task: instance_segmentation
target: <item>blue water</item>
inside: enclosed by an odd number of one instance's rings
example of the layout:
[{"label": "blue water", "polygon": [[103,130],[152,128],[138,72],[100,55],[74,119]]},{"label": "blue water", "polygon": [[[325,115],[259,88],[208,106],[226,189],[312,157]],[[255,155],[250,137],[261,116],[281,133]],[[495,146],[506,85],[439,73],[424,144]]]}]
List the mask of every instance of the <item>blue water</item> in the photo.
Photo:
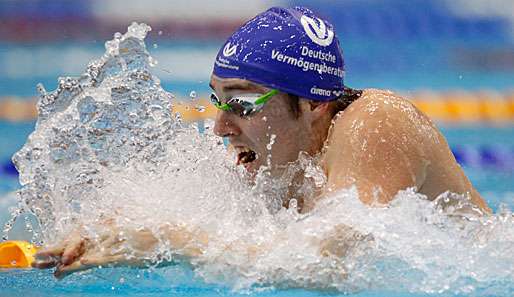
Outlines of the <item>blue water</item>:
[{"label": "blue water", "polygon": [[[49,271],[23,270],[0,271],[0,296],[4,297],[19,296],[20,292],[27,296],[130,296],[146,296],[153,297],[176,296],[185,296],[189,297],[198,296],[248,296],[249,292],[235,292],[227,288],[205,284],[195,278],[190,270],[176,267],[168,267],[155,270],[141,270],[122,268],[95,269],[81,275],[73,275],[61,281],[56,281]],[[324,292],[320,291],[300,289],[267,289],[262,291],[252,290],[251,296],[259,297],[278,296],[282,297],[341,296],[348,295],[329,291]],[[437,296],[425,294],[414,294],[402,292],[390,292],[386,291],[374,292],[356,292],[350,296],[359,297],[387,297],[391,296],[408,297]]]}]

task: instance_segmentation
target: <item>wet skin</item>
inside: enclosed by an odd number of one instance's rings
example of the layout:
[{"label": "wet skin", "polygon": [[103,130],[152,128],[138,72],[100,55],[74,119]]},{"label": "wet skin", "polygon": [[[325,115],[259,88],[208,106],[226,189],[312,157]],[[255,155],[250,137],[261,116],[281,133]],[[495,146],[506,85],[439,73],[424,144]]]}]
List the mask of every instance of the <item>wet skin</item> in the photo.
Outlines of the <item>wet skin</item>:
[{"label": "wet skin", "polygon": [[346,109],[338,114],[327,138],[327,149],[323,152],[322,165],[328,177],[328,183],[324,192],[329,192],[356,184],[360,199],[369,205],[375,203],[388,204],[400,190],[414,187],[418,193],[426,195],[431,201],[444,192],[449,192],[467,195],[480,212],[489,213],[490,209],[472,185],[455,159],[444,137],[430,119],[407,100],[387,91],[369,89],[364,91],[363,95]]},{"label": "wet skin", "polygon": [[[398,191],[412,187],[432,200],[446,191],[467,195],[481,213],[490,213],[490,209],[471,184],[452,154],[445,139],[434,124],[408,101],[389,92],[377,90],[365,90],[361,97],[334,117],[330,116],[330,107],[328,103],[316,103],[300,98],[298,115],[294,114],[286,94],[280,93],[272,97],[258,114],[247,118],[242,118],[232,112],[218,111],[213,131],[219,136],[228,138],[236,152],[251,149],[256,153],[258,159],[243,166],[252,174],[269,159],[271,174],[281,174],[283,167],[297,159],[300,152],[317,155],[328,181],[318,199],[340,189],[356,186],[361,202],[372,205],[384,205],[392,201]],[[101,241],[94,242],[78,230],[65,240],[52,247],[39,251],[33,266],[40,268],[57,267],[55,275],[60,278],[70,273],[101,265],[143,265],[147,255],[153,250],[157,241],[155,235],[147,231],[123,230],[134,234],[128,238],[118,239],[119,227],[107,224],[106,231]],[[192,257],[198,256],[209,240],[209,236],[201,231],[188,229],[181,226],[166,223],[161,228],[160,238],[167,237],[175,248],[189,247],[183,254]],[[210,84],[222,102],[237,94],[254,93],[265,94],[269,89],[241,79],[223,79],[213,76]],[[120,244],[127,241],[137,248],[136,259],[117,249]],[[336,241],[330,240],[326,243],[321,243],[320,252],[336,254],[341,251],[331,252],[330,247]],[[303,212],[310,210],[315,205],[304,205]],[[271,140],[274,134],[274,143],[269,151],[267,147]],[[259,253],[254,247],[247,247],[254,253]]]},{"label": "wet skin", "polygon": [[[325,194],[355,185],[363,202],[369,204],[386,204],[392,200],[398,191],[413,187],[432,200],[445,191],[469,195],[473,203],[486,212],[490,211],[486,204],[471,184],[451,152],[446,141],[435,125],[420,111],[408,101],[390,92],[370,89],[364,91],[363,95],[345,110],[338,113],[333,120],[329,115],[328,104],[310,104],[310,100],[300,99],[299,114],[296,118],[290,108],[285,93],[274,96],[258,114],[250,118],[242,118],[230,112],[218,110],[214,131],[218,136],[227,137],[235,147],[247,147],[257,152],[259,159],[246,168],[254,170],[263,165],[269,153],[265,148],[271,134],[276,136],[272,151],[272,166],[278,174],[279,168],[296,159],[301,151],[314,155],[319,154],[321,165],[329,180],[323,191]],[[227,99],[236,94],[257,92],[264,93],[269,90],[254,83],[239,79],[222,79],[212,75],[210,85],[220,98]]]}]

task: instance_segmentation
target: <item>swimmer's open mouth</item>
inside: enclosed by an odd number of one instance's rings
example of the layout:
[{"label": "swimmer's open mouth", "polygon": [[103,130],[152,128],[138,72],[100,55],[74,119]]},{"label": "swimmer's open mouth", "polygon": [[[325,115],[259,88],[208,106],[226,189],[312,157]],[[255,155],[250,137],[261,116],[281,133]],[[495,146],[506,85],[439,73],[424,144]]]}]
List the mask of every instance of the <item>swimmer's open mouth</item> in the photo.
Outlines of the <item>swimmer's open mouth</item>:
[{"label": "swimmer's open mouth", "polygon": [[237,161],[236,163],[237,165],[250,163],[256,160],[257,158],[257,154],[252,150],[248,148],[239,147],[241,148],[236,148],[237,152]]}]

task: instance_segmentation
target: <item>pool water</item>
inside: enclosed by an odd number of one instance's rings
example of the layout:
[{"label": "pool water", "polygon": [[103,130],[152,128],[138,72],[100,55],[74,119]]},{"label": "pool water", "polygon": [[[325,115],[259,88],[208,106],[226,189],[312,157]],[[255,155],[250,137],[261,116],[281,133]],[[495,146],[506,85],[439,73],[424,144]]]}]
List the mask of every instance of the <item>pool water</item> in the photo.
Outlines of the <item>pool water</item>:
[{"label": "pool water", "polygon": [[[56,281],[49,271],[27,270],[16,270],[0,272],[0,292],[2,297],[18,296],[22,293],[28,296],[109,296],[143,296],[154,297],[177,296],[191,297],[196,296],[245,296],[266,297],[270,296],[289,297],[334,296],[347,296],[349,295],[331,291],[320,291],[300,289],[271,289],[236,292],[223,287],[207,285],[195,279],[191,271],[184,268],[160,268],[154,271],[119,268],[98,269],[90,271],[82,275],[73,275],[61,281]],[[390,292],[382,290],[376,291],[355,292],[350,296],[359,297],[411,297],[434,296],[467,296],[465,295],[431,294],[419,294],[403,292]],[[490,296],[501,296],[499,295],[486,295]]]},{"label": "pool water", "polygon": [[[112,268],[94,269],[81,274],[72,275],[61,281],[56,280],[50,270],[24,270],[20,269],[14,270],[0,270],[0,296],[4,297],[17,296],[21,294],[28,296],[151,296],[159,297],[172,296],[248,296],[279,296],[283,297],[294,296],[302,297],[317,296],[348,296],[348,293],[342,293],[331,291],[326,292],[313,290],[297,289],[274,289],[268,288],[264,290],[255,289],[248,291],[234,291],[229,288],[205,284],[201,280],[195,279],[193,273],[186,268],[165,267],[153,270],[143,269],[139,270],[126,268]],[[426,296],[513,296],[501,289],[499,293],[486,289],[475,291],[472,295],[466,294],[452,294],[447,292],[440,294],[435,293],[431,294],[414,293],[382,290],[378,291],[360,291],[352,293],[351,296],[360,297],[371,296],[375,297],[403,296],[407,297]]]}]

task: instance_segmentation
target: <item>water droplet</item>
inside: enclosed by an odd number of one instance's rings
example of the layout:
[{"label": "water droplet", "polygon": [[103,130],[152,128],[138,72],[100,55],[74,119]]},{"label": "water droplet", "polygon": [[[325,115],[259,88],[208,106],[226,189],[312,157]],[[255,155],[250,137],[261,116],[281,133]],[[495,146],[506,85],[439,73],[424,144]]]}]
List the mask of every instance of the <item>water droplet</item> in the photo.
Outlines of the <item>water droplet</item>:
[{"label": "water droplet", "polygon": [[38,83],[36,86],[37,90],[41,96],[43,96],[47,95],[47,92],[43,84],[42,83]]},{"label": "water droplet", "polygon": [[12,260],[10,264],[13,266],[16,266],[17,262],[16,260]]},{"label": "water droplet", "polygon": [[194,107],[196,108],[195,109],[200,112],[205,112],[206,109],[205,106],[199,105]]},{"label": "water droplet", "polygon": [[149,55],[148,62],[149,60],[149,65],[153,67],[157,65],[158,63],[158,61],[152,57],[150,56]]},{"label": "water droplet", "polygon": [[154,49],[157,49],[158,47],[159,46],[155,43],[152,45]]},{"label": "water droplet", "polygon": [[160,31],[159,29],[158,34],[160,37],[163,33],[163,31],[161,30]]},{"label": "water droplet", "polygon": [[297,209],[298,204],[297,200],[293,198],[294,199],[290,199],[289,202],[289,208],[292,209]]},{"label": "water droplet", "polygon": [[196,91],[191,91],[189,95],[189,96],[191,99],[195,99],[197,96],[197,95]]},{"label": "water droplet", "polygon": [[274,134],[272,134],[270,138],[270,142],[267,145],[267,149],[270,150],[271,150],[273,145],[275,141],[276,135]]}]

